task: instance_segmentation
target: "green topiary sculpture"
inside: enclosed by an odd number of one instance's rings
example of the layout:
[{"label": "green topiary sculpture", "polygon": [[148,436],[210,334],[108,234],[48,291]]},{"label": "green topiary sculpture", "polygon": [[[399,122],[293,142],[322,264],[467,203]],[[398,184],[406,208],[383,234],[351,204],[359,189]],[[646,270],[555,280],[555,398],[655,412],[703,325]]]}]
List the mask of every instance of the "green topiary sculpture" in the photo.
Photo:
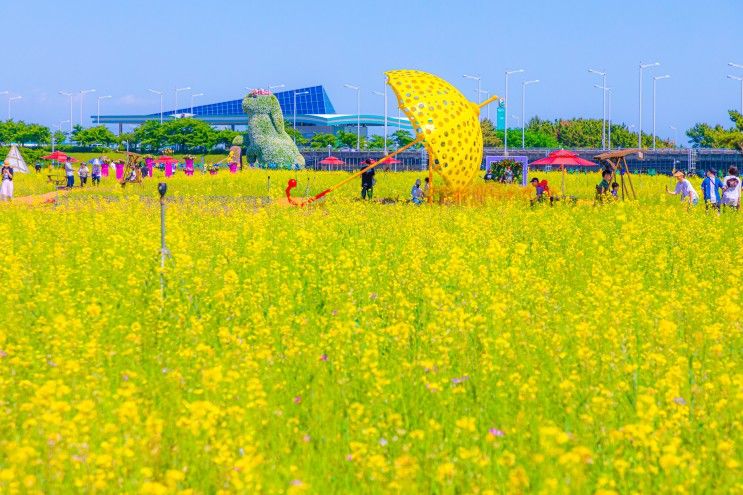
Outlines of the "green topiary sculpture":
[{"label": "green topiary sculpture", "polygon": [[284,129],[284,120],[280,105],[276,97],[268,91],[259,89],[251,91],[243,100],[242,105],[244,111],[248,116],[248,125],[246,154],[248,161],[262,165],[275,165],[282,168],[291,168],[296,165],[304,168],[305,160],[292,140]]}]

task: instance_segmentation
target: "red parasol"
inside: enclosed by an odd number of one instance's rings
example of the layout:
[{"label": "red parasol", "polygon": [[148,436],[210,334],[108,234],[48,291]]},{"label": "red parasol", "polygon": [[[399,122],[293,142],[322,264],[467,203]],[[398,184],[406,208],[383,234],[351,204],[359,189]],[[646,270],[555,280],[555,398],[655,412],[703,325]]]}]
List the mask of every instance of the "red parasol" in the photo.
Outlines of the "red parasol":
[{"label": "red parasol", "polygon": [[41,157],[45,160],[50,160],[65,161],[68,157],[66,154],[60,151],[56,151],[46,156]]},{"label": "red parasol", "polygon": [[546,157],[532,162],[528,165],[559,165],[562,172],[562,182],[561,187],[563,196],[565,196],[565,167],[572,166],[578,166],[589,167],[598,166],[597,164],[591,161],[580,158],[576,153],[562,149],[551,153]]},{"label": "red parasol", "polygon": [[402,163],[401,161],[396,159],[392,157],[387,157],[380,163],[385,164],[398,164]]},{"label": "red parasol", "polygon": [[156,159],[157,163],[168,164],[174,164],[178,162],[178,160],[172,156],[164,155]]},{"label": "red parasol", "polygon": [[338,158],[333,156],[330,156],[318,162],[322,165],[331,165],[338,166],[346,164],[342,160]]},{"label": "red parasol", "polygon": [[533,161],[528,165],[549,165],[570,166],[584,166],[588,167],[597,166],[597,164],[591,161],[580,158],[576,153],[565,150],[558,150],[549,154],[547,157]]}]

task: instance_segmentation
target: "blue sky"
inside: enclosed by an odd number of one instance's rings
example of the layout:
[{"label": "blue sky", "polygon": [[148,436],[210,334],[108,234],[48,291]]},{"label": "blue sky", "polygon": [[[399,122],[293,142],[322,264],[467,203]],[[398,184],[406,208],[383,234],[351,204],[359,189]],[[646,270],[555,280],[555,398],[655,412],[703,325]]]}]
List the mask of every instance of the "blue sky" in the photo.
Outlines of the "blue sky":
[{"label": "blue sky", "polygon": [[[636,125],[638,114],[638,63],[660,61],[662,66],[645,72],[643,129],[651,129],[652,75],[671,74],[671,79],[659,81],[657,101],[658,134],[672,137],[671,124],[683,131],[698,121],[729,125],[726,110],[740,106],[740,83],[726,78],[727,73],[743,76],[743,70],[727,67],[728,61],[743,64],[743,0],[675,1],[587,1],[383,0],[364,2],[326,0],[308,1],[134,0],[115,2],[28,0],[0,0],[2,27],[0,88],[25,97],[13,103],[13,117],[52,125],[68,118],[68,100],[57,92],[96,88],[98,93],[86,97],[85,116],[95,114],[96,96],[113,95],[103,103],[102,113],[153,113],[159,111],[159,99],[146,88],[166,89],[165,107],[172,107],[175,87],[189,86],[205,95],[196,102],[208,103],[241,97],[245,87],[264,87],[270,83],[284,83],[288,88],[324,84],[338,112],[355,113],[355,94],[342,86],[349,83],[362,86],[362,113],[383,113],[382,99],[370,92],[382,89],[385,69],[412,68],[430,71],[450,81],[475,100],[474,82],[462,78],[463,74],[480,74],[483,88],[503,95],[505,69],[525,68],[527,73],[512,76],[509,88],[511,114],[521,115],[521,80],[538,78],[541,82],[527,89],[527,117],[601,117],[600,77],[587,73],[589,67],[606,70],[614,92],[613,120]],[[4,118],[8,107],[4,96],[0,96],[0,118]],[[73,118],[79,121],[79,107],[76,102]],[[186,93],[181,93],[181,102],[190,100]]]}]

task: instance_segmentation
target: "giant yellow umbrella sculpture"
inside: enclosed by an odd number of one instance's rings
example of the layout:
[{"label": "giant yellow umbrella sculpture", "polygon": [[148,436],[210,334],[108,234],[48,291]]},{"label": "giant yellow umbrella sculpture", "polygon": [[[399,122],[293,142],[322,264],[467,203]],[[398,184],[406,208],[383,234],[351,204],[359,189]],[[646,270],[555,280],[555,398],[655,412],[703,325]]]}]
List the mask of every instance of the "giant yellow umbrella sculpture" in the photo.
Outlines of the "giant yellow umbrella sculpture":
[{"label": "giant yellow umbrella sculpture", "polygon": [[[302,206],[321,198],[378,165],[388,158],[396,155],[422,142],[429,154],[429,177],[436,173],[443,178],[446,194],[456,194],[465,189],[479,172],[483,154],[481,126],[479,122],[480,108],[499,98],[495,95],[479,105],[469,101],[455,87],[435,75],[415,70],[386,71],[387,81],[397,96],[399,106],[410,120],[417,136],[412,142],[375,162],[337,184],[313,197],[298,201],[291,198],[290,192],[297,184],[295,179],[290,180],[286,192],[287,198],[291,204]],[[433,194],[429,194],[429,202]]]}]

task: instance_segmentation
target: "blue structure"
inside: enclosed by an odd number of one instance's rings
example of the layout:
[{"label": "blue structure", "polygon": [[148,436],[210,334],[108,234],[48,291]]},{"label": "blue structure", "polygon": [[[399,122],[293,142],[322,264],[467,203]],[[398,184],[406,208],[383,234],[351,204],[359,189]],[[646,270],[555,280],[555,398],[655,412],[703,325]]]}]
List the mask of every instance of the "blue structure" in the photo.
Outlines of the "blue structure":
[{"label": "blue structure", "polygon": [[[275,93],[280,105],[286,121],[292,123],[294,119],[294,103],[296,91],[296,116],[297,130],[308,137],[320,132],[334,132],[341,128],[355,132],[357,123],[360,122],[364,136],[368,127],[384,126],[384,116],[368,114],[337,114],[334,107],[323,86],[320,85]],[[242,110],[242,98],[228,101],[162,111],[164,119],[193,117],[214,125],[223,125],[232,127],[246,125],[247,117]],[[146,121],[160,118],[160,112],[142,115],[101,115],[99,121],[97,116],[91,116],[92,124],[118,124],[121,133],[123,125],[138,125]],[[388,116],[387,123],[390,134],[398,128],[410,131],[412,130],[409,120],[404,117]]]}]

